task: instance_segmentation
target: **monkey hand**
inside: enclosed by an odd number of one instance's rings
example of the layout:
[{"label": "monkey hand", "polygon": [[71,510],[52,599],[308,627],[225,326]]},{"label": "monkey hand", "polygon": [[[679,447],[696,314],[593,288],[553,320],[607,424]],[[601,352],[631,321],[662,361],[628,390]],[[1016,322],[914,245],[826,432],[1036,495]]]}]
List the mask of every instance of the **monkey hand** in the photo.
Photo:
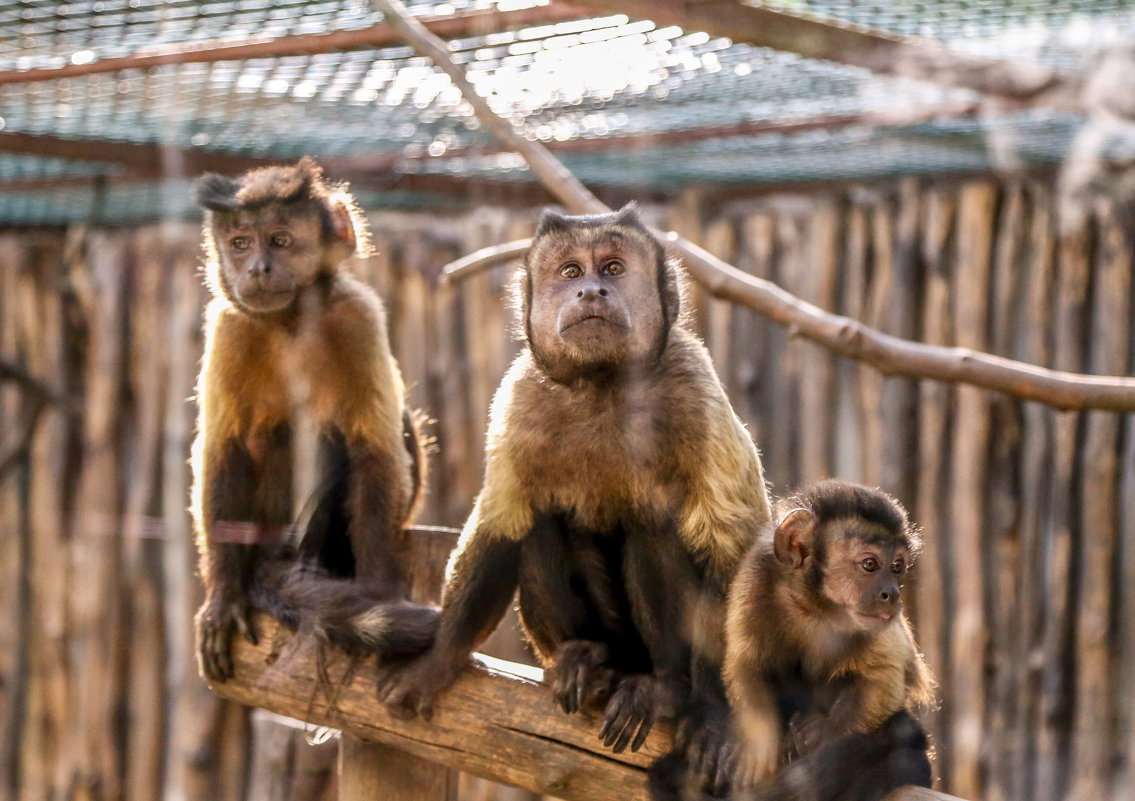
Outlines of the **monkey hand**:
[{"label": "monkey hand", "polygon": [[234,633],[239,633],[248,641],[254,645],[258,643],[258,637],[251,621],[251,610],[244,598],[216,595],[206,600],[195,617],[197,635],[199,672],[210,682],[222,682],[232,678],[235,673],[231,650],[231,639]]},{"label": "monkey hand", "polygon": [[622,752],[629,744],[632,751],[638,751],[658,718],[675,717],[683,695],[676,681],[654,674],[635,674],[621,678],[607,706],[598,736],[609,747],[617,753]]},{"label": "monkey hand", "polygon": [[778,748],[767,745],[755,747],[751,744],[738,743],[730,762],[732,770],[731,787],[735,790],[746,790],[754,788],[762,781],[772,776],[776,771],[778,764]]},{"label": "monkey hand", "polygon": [[674,744],[684,754],[691,773],[698,777],[703,790],[715,796],[721,796],[726,793],[731,783],[738,750],[729,730],[728,711],[705,704],[698,704],[691,713],[682,716],[675,733]]},{"label": "monkey hand", "polygon": [[614,691],[619,679],[619,673],[605,664],[608,657],[608,648],[601,643],[582,640],[569,640],[560,645],[555,654],[549,678],[554,697],[563,711],[568,714],[590,709],[597,710],[605,708]]},{"label": "monkey hand", "polygon": [[380,669],[377,684],[378,699],[386,705],[393,716],[405,719],[419,716],[428,721],[432,717],[434,701],[437,695],[450,686],[468,662],[468,659],[455,659],[442,652],[432,649],[414,659],[388,662],[384,669]]}]

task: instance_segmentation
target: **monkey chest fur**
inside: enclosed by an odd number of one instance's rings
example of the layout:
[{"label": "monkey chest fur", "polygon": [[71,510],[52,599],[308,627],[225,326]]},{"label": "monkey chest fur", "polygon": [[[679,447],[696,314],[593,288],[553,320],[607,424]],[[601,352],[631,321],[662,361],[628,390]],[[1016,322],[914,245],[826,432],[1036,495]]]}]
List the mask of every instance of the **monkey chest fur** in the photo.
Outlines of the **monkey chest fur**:
[{"label": "monkey chest fur", "polygon": [[368,341],[372,326],[353,323],[354,330],[346,334],[336,322],[346,315],[341,312],[334,316],[327,314],[289,326],[252,319],[233,313],[221,329],[226,341],[211,358],[210,372],[219,389],[210,410],[227,434],[244,440],[252,453],[257,453],[264,437],[283,424],[301,431],[308,427],[319,433],[353,436],[383,414],[383,395],[394,391],[374,379],[384,369]]},{"label": "monkey chest fur", "polygon": [[504,443],[533,512],[555,511],[570,512],[577,524],[595,530],[610,530],[628,518],[661,522],[674,517],[681,508],[685,489],[669,432],[671,411],[663,398],[649,387],[628,386],[583,388],[543,384],[521,388],[516,399],[518,406]]}]

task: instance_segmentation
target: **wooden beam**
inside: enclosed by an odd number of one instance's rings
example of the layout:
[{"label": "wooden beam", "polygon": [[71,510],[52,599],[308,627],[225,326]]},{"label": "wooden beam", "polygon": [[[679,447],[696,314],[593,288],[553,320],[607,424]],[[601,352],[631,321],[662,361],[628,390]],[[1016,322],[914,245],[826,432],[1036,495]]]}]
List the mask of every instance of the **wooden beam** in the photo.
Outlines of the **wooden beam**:
[{"label": "wooden beam", "polygon": [[376,670],[371,659],[356,664],[344,682],[351,660],[344,655],[329,651],[324,673],[333,685],[321,689],[315,641],[293,635],[266,616],[257,619],[261,643],[254,647],[238,637],[234,639],[235,678],[211,686],[222,697],[322,726],[336,727],[362,740],[390,745],[423,759],[490,779],[571,801],[646,801],[645,767],[668,748],[670,736],[665,727],[657,727],[640,753],[613,754],[597,737],[598,721],[563,714],[554,705],[550,692],[539,683],[540,670],[487,659],[468,670],[438,700],[432,721],[399,719],[391,715],[375,694]]},{"label": "wooden beam", "polygon": [[[234,638],[235,678],[210,686],[219,696],[320,726],[340,729],[362,742],[384,744],[389,759],[399,751],[425,761],[569,801],[647,801],[646,768],[670,747],[671,731],[666,725],[657,725],[640,752],[616,754],[603,746],[597,736],[598,721],[562,713],[555,705],[538,669],[476,655],[474,664],[437,701],[432,720],[394,718],[375,696],[377,670],[371,659],[352,665],[349,656],[326,650],[321,664],[313,640],[293,634],[265,615],[256,619],[261,642],[254,647],[241,638]],[[961,801],[928,788],[903,787],[889,795],[886,801]],[[430,781],[445,786],[444,773],[430,776]],[[332,683],[325,687],[315,678],[322,672]],[[352,765],[350,771],[354,777],[361,768]]]},{"label": "wooden beam", "polygon": [[[384,22],[360,29],[273,37],[243,37],[238,40],[218,40],[139,51],[129,56],[103,59],[84,64],[71,64],[56,68],[0,71],[0,84],[20,84],[135,69],[147,69],[161,66],[268,58],[370,49],[401,44],[403,40],[394,27]],[[424,18],[420,21],[437,35],[448,38],[486,34],[512,28],[549,24],[580,19],[591,15],[587,9],[561,2],[508,11],[480,10]]]},{"label": "wooden beam", "polygon": [[1043,93],[1073,103],[1084,86],[1081,80],[1062,75],[1043,65],[999,61],[950,50],[928,41],[861,27],[821,21],[788,12],[750,5],[736,0],[578,0],[598,12],[626,14],[633,18],[648,19],[666,25],[675,25],[690,31],[701,31],[729,39],[872,70],[879,73],[926,80],[1016,100],[1034,99]]},{"label": "wooden beam", "polygon": [[0,152],[91,162],[104,162],[121,165],[134,177],[158,178],[165,177],[192,176],[207,170],[231,174],[237,174],[251,168],[281,162],[268,158],[237,155],[228,152],[160,145],[89,139],[75,139],[16,132],[0,132]]}]

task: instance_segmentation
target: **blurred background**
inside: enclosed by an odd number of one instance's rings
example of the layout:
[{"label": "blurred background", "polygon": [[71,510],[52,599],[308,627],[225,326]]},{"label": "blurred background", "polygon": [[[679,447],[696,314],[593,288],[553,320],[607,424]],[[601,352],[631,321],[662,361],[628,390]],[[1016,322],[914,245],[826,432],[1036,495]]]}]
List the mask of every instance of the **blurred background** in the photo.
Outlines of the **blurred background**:
[{"label": "blurred background", "polygon": [[[3,0],[0,20],[0,797],[12,799],[174,799],[333,798],[334,746],[309,747],[266,718],[214,697],[196,675],[190,619],[201,598],[187,505],[202,305],[199,217],[189,202],[189,182],[205,169],[229,174],[310,154],[352,188],[369,219],[378,253],[354,266],[386,299],[396,357],[437,439],[423,524],[460,526],[480,485],[486,409],[517,344],[509,335],[508,264],[439,286],[443,265],[476,249],[530,235],[541,209],[554,202],[517,155],[496,144],[455,86],[360,0]],[[953,0],[903,3],[830,0],[599,2],[453,0],[410,3],[411,12],[439,34],[492,109],[548,148],[609,206],[638,199],[648,219],[813,303],[906,339],[973,348],[1063,370],[1114,375],[1135,374],[1132,273],[1135,232],[1135,3],[1112,0]],[[945,702],[932,718],[942,790],[985,801],[1129,799],[1135,784],[1135,414],[1063,412],[978,389],[884,376],[873,367],[842,359],[694,286],[694,316],[736,409],[757,439],[774,494],[831,474],[880,486],[900,497],[924,528],[926,549],[911,585],[911,616]],[[494,653],[523,660],[516,624],[507,620],[493,640]],[[531,797],[466,779],[465,799]]]}]

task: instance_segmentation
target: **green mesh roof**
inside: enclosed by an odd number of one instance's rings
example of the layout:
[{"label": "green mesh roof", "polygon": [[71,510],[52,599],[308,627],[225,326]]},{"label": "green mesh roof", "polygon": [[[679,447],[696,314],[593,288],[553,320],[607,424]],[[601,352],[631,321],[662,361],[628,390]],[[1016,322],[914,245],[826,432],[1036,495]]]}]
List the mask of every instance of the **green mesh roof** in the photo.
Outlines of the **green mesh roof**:
[{"label": "green mesh roof", "polygon": [[[1035,111],[918,125],[842,124],[866,114],[877,120],[976,98],[969,92],[732,42],[726,39],[612,14],[452,40],[454,55],[496,110],[520,125],[530,138],[550,142],[697,131],[699,139],[562,156],[585,182],[612,187],[672,188],[687,183],[763,183],[982,170],[1058,163],[1085,123],[1074,114]],[[533,180],[513,155],[500,153],[445,75],[403,45],[378,49],[137,69],[38,82],[0,84],[2,131],[90,142],[81,160],[0,154],[0,223],[71,222],[96,209],[102,220],[123,221],[186,214],[184,200],[173,201],[172,182],[136,185],[114,181],[96,198],[90,177],[125,170],[99,161],[100,143],[121,142],[291,159],[306,153],[324,159],[350,157],[404,173]],[[364,28],[382,21],[362,0],[225,0],[214,2],[127,0],[64,2],[0,2],[0,71],[59,67],[201,43],[232,42]],[[846,0],[772,0],[767,6],[896,33],[933,38],[953,48],[1009,60],[1044,62],[1073,73],[1088,71],[1106,49],[1135,36],[1135,2],[956,0],[938,3],[863,3]],[[787,124],[830,119],[832,128],[714,137],[712,131],[750,124]],[[411,2],[413,13],[433,15],[497,7],[488,1]],[[1105,146],[1108,157],[1132,158],[1133,142],[1113,134]],[[419,198],[405,193],[374,200],[378,205],[413,205]],[[51,183],[22,190],[18,181],[33,177]]]}]

